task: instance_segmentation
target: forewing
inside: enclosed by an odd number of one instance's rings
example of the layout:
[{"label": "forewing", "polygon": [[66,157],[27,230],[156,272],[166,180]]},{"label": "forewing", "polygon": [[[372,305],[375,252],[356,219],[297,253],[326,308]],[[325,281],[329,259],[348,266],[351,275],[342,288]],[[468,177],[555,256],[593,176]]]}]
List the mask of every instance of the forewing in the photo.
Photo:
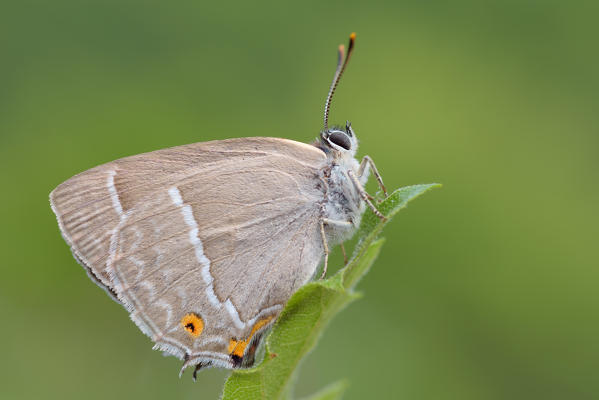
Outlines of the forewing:
[{"label": "forewing", "polygon": [[210,362],[226,367],[238,366],[251,350],[251,344],[274,319],[291,294],[312,276],[323,253],[318,227],[319,202],[322,198],[320,175],[325,158],[321,151],[311,146],[282,139],[250,138],[194,144],[125,158],[82,173],[62,184],[50,196],[64,237],[71,247],[75,256],[102,285],[118,297],[130,311],[132,319],[155,341],[158,347],[187,360],[188,364]]}]

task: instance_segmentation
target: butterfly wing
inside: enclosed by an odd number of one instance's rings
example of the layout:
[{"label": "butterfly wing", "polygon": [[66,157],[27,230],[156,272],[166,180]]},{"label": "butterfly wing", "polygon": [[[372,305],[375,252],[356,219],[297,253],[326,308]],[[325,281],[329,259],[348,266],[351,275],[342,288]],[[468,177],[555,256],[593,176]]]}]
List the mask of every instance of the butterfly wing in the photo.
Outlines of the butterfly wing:
[{"label": "butterfly wing", "polygon": [[87,269],[90,276],[126,307],[141,330],[152,338],[157,347],[187,361],[185,365],[212,364],[227,367],[237,367],[251,364],[256,343],[264,329],[271,325],[291,294],[312,277],[323,255],[319,226],[320,205],[323,199],[321,176],[327,158],[322,151],[312,146],[283,139],[265,138],[249,138],[193,144],[121,159],[84,172],[59,185],[49,196],[63,235],[78,261]]}]

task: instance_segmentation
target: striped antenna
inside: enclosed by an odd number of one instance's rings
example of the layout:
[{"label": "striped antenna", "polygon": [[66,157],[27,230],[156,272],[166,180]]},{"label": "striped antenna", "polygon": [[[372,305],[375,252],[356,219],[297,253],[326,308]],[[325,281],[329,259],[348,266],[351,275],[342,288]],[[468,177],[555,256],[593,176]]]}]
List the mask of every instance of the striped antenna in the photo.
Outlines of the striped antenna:
[{"label": "striped antenna", "polygon": [[353,50],[356,34],[352,33],[349,39],[347,54],[344,59],[345,50],[344,45],[339,45],[338,52],[338,60],[336,69],[334,77],[329,90],[327,98],[325,103],[324,116],[324,131],[328,131],[328,120],[331,102],[337,86],[348,62]]}]

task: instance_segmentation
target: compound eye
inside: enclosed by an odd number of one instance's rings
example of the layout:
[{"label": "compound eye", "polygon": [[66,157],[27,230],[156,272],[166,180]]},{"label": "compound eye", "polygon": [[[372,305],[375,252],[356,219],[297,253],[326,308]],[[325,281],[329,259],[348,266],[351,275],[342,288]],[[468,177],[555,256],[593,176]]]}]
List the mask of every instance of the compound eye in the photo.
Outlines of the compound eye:
[{"label": "compound eye", "polygon": [[345,133],[336,131],[329,134],[328,141],[346,150],[350,150],[351,148],[351,142],[347,135]]}]

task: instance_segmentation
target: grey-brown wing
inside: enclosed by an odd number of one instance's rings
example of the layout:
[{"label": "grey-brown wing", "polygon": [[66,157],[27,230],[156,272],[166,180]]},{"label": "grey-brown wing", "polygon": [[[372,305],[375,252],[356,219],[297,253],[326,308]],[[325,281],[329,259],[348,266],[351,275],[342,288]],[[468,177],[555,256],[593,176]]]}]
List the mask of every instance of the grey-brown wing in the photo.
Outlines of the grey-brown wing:
[{"label": "grey-brown wing", "polygon": [[50,196],[64,236],[76,257],[102,285],[117,296],[129,310],[132,318],[155,342],[158,347],[187,360],[188,365],[208,362],[227,367],[239,366],[251,351],[251,343],[274,319],[291,294],[312,276],[323,254],[319,230],[319,203],[322,198],[319,178],[324,161],[324,154],[312,146],[282,139],[251,138],[189,145],[122,159],[87,171],[60,185]]}]

